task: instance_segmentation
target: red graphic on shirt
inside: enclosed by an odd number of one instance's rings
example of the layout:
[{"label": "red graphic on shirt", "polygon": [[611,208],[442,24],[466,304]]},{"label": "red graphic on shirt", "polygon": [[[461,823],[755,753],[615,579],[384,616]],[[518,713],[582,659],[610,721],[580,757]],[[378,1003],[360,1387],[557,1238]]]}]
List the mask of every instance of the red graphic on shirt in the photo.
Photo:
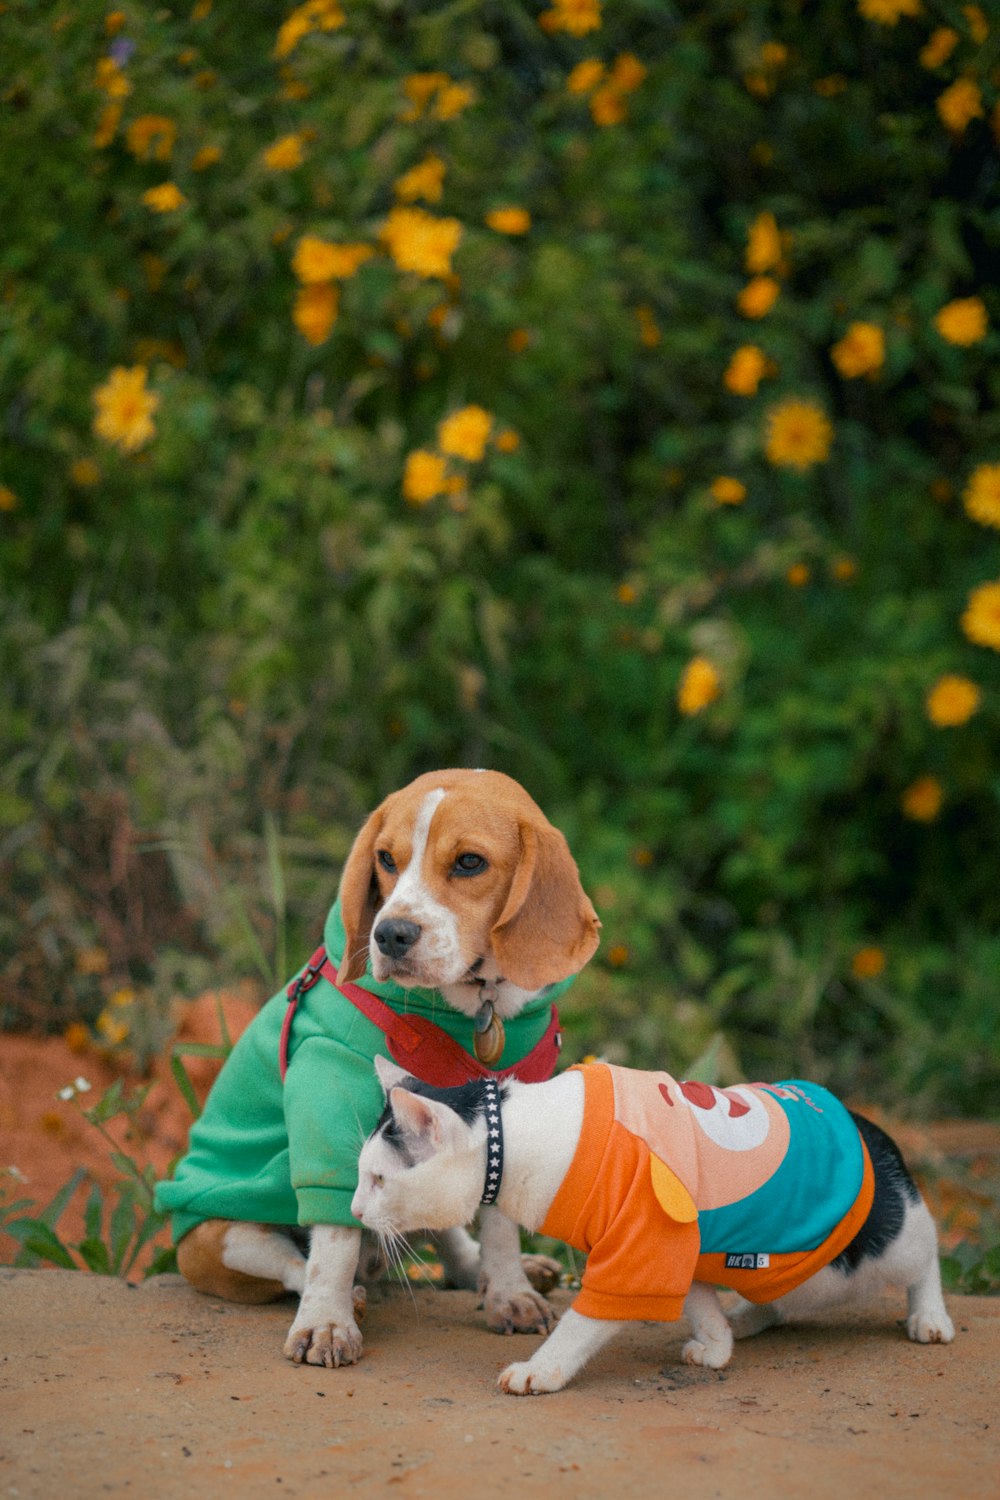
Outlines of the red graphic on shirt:
[{"label": "red graphic on shirt", "polygon": [[[706,1084],[696,1081],[682,1081],[677,1085],[684,1097],[691,1103],[705,1110],[711,1110],[718,1107],[720,1097],[729,1101],[728,1116],[734,1120],[750,1112],[750,1107],[733,1089],[716,1089]],[[673,1108],[673,1102],[668,1089],[662,1082],[659,1086],[659,1091],[666,1103]]]}]

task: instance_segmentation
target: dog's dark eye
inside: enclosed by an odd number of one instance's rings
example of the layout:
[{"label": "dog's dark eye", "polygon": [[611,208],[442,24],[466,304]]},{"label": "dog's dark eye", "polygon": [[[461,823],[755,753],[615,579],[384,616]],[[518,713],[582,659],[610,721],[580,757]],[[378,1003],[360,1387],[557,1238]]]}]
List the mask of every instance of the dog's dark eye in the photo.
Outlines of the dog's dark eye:
[{"label": "dog's dark eye", "polygon": [[377,859],[382,868],[387,872],[392,874],[396,873],[397,867],[392,855],[385,849],[377,851]]},{"label": "dog's dark eye", "polygon": [[474,876],[488,869],[488,861],[480,855],[469,851],[458,856],[455,861],[451,873],[457,876]]}]

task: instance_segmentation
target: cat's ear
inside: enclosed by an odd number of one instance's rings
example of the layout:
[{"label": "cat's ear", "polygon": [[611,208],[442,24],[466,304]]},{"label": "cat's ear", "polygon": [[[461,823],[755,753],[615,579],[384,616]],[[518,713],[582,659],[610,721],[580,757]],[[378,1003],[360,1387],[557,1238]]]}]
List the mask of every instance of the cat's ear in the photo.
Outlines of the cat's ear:
[{"label": "cat's ear", "polygon": [[447,1146],[457,1147],[465,1128],[457,1115],[445,1105],[412,1092],[408,1089],[396,1086],[391,1088],[388,1097],[397,1125],[409,1136],[435,1151]]},{"label": "cat's ear", "polygon": [[403,1069],[389,1059],[381,1055],[376,1055],[374,1059],[375,1070],[386,1096],[388,1096],[391,1089],[401,1085],[411,1076]]}]

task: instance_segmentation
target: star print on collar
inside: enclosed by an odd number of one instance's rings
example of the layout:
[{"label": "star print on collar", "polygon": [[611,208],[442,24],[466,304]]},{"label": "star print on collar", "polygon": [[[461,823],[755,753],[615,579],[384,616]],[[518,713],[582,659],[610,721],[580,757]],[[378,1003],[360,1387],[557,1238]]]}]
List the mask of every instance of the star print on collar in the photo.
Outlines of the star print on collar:
[{"label": "star print on collar", "polygon": [[481,1203],[488,1205],[496,1201],[502,1177],[503,1167],[503,1136],[499,1089],[495,1080],[486,1078],[483,1082],[482,1108],[487,1130],[487,1157],[485,1179]]}]

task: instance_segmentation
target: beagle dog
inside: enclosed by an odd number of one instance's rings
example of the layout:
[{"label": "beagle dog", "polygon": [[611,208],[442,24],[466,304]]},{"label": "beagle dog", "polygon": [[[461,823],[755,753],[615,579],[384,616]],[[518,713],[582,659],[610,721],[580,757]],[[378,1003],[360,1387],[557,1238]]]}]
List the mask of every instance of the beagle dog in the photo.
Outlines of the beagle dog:
[{"label": "beagle dog", "polygon": [[[454,769],[428,773],[388,797],[369,817],[352,845],[320,949],[296,980],[267,1003],[238,1042],[215,1083],[172,1180],[157,1185],[156,1203],[173,1214],[179,1269],[197,1290],[241,1302],[263,1302],[291,1292],[301,1296],[283,1351],[293,1362],[338,1367],[360,1359],[364,1288],[354,1284],[377,1268],[349,1208],[357,1185],[357,1154],[383,1109],[374,1056],[398,1044],[433,1071],[445,1057],[452,1076],[548,1077],[556,1061],[557,1016],[551,1003],[596,951],[600,923],[584,891],[566,841],[517,782],[499,772]],[[481,1209],[479,1246],[461,1229],[434,1236],[449,1283],[480,1290],[489,1327],[501,1332],[548,1332],[555,1319],[543,1295],[555,1278],[545,1257],[520,1257],[518,1228],[493,1206]]]}]

